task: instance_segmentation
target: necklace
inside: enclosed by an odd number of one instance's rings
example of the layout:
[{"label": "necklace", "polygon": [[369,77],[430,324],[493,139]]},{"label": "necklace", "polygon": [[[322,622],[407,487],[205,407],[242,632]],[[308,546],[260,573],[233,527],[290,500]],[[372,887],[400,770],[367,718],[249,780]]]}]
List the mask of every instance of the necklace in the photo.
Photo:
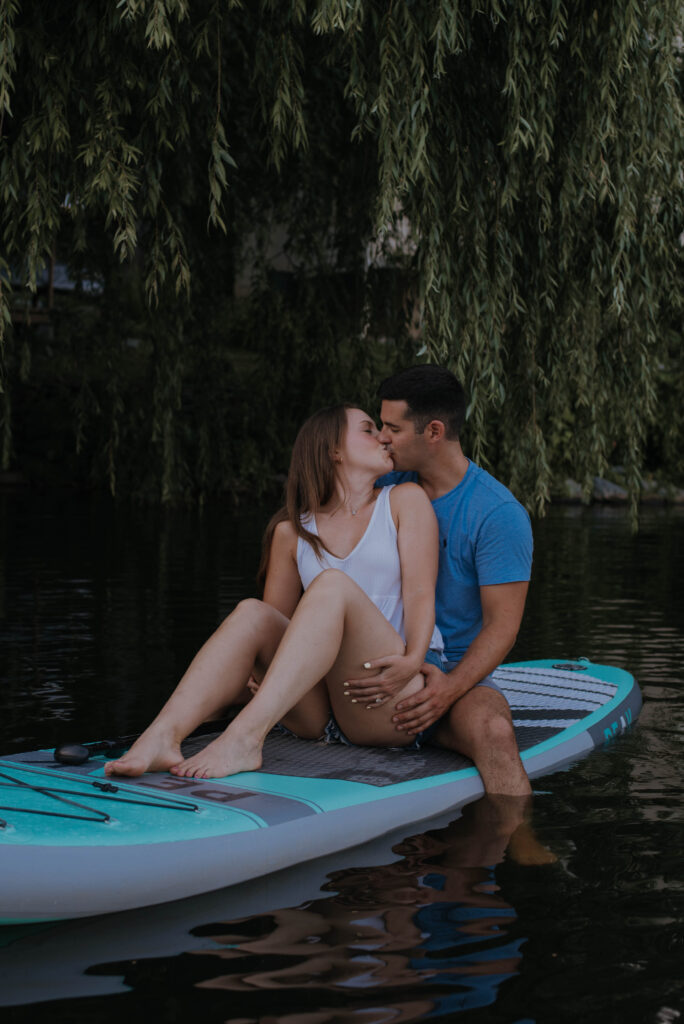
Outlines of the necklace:
[{"label": "necklace", "polygon": [[356,506],[354,506],[351,502],[347,503],[343,503],[331,514],[333,515],[342,508],[348,509],[354,518],[363,508],[372,503],[375,497],[374,491],[370,499]]}]

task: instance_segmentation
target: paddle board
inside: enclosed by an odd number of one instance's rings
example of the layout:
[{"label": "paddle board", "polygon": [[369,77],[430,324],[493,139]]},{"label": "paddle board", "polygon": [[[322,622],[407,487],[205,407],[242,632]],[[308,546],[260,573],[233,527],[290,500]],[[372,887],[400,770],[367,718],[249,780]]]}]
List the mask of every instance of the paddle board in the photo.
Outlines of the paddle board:
[{"label": "paddle board", "polygon": [[[68,767],[55,760],[53,750],[16,754],[0,760],[0,924],[77,918],[149,906],[217,890],[353,846],[468,803],[484,793],[479,774],[467,759],[436,747],[415,751],[355,747],[301,740],[275,732],[266,739],[263,769],[222,779],[184,779],[165,773],[148,773],[138,779],[106,778],[103,765],[113,754],[93,753],[85,763]],[[522,760],[530,779],[551,772],[612,741],[631,726],[641,709],[641,694],[633,677],[622,669],[579,661],[532,661],[501,666],[493,675],[510,702]],[[212,739],[206,735],[185,741],[185,756]]]}]

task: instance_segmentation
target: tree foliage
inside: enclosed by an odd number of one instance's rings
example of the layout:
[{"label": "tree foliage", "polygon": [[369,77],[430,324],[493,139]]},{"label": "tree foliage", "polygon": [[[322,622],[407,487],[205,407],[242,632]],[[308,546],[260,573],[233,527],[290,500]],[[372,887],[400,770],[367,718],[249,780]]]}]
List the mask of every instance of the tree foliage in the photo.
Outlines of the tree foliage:
[{"label": "tree foliage", "polygon": [[[52,387],[52,409],[78,454],[73,464],[120,489],[173,497],[256,485],[282,467],[294,426],[314,405],[345,395],[370,402],[377,374],[425,356],[452,366],[469,391],[468,447],[476,459],[493,466],[528,503],[544,506],[554,474],[572,474],[588,482],[614,458],[623,463],[634,494],[647,456],[679,469],[682,446],[682,129],[680,0],[591,2],[507,0],[135,0],[88,2],[0,0],[0,308],[7,381],[4,400],[5,458],[20,457],[29,430],[26,405]],[[102,301],[67,305],[48,338],[10,323],[9,270],[23,274],[28,287],[51,254],[66,257],[74,274],[103,280]],[[236,299],[233,285],[248,278],[250,288]]]}]

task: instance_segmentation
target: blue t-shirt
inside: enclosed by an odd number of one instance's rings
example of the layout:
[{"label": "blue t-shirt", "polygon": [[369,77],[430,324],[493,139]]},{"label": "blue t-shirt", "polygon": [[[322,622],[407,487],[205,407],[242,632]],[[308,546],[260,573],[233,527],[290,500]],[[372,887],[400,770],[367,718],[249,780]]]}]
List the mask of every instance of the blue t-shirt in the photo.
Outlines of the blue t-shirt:
[{"label": "blue t-shirt", "polygon": [[[509,490],[483,469],[470,461],[466,473],[460,483],[452,490],[432,501],[439,526],[439,569],[436,590],[436,621],[444,639],[446,659],[451,662],[458,662],[482,628],[482,611],[479,588],[483,586],[530,580],[533,543],[529,515]],[[419,480],[416,472],[395,472],[383,476],[376,484],[381,485]]]}]

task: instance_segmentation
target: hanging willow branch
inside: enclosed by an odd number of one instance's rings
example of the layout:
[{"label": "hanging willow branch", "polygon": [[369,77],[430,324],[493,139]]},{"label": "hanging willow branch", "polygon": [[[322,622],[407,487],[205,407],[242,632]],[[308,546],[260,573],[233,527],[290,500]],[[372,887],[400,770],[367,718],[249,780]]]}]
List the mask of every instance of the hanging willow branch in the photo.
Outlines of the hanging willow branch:
[{"label": "hanging willow branch", "polygon": [[[61,326],[67,391],[70,353],[86,403],[73,399],[74,428],[83,454],[88,430],[111,479],[131,490],[153,489],[164,497],[221,490],[282,467],[288,432],[314,401],[353,387],[370,401],[376,374],[425,353],[455,370],[469,389],[468,446],[475,458],[494,467],[530,505],[542,510],[557,476],[573,475],[586,484],[618,460],[635,497],[649,451],[675,465],[681,448],[682,192],[681,1],[484,0],[471,6],[446,0],[196,0],[109,0],[104,4],[0,0],[0,332],[9,330],[9,269],[35,290],[40,269],[56,248],[76,271],[97,273],[128,318],[120,329],[143,339],[135,357],[122,345],[117,389],[99,384],[102,362],[83,365],[80,333]],[[134,415],[121,390],[147,387],[155,397],[146,415]],[[252,300],[234,300],[233,282],[251,282]],[[9,343],[10,386],[19,373],[18,347]],[[656,421],[659,401],[670,410],[667,430]],[[255,413],[255,389],[270,401]],[[149,314],[136,307],[136,290],[144,295]]]}]

